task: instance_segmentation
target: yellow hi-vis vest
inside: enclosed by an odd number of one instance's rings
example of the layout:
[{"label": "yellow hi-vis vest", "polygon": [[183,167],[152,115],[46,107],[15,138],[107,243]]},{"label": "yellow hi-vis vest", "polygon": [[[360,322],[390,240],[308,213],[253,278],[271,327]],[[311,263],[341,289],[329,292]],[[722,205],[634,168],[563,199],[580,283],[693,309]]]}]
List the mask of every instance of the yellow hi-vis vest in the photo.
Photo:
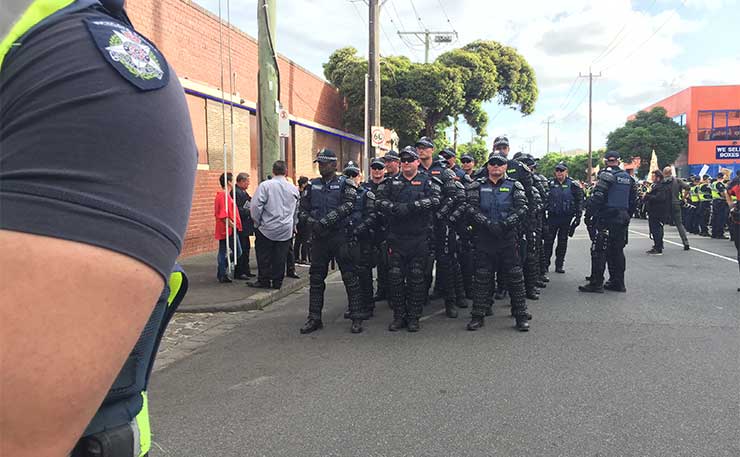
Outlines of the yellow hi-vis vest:
[{"label": "yellow hi-vis vest", "polygon": [[692,203],[695,203],[700,202],[699,185],[695,185],[690,187],[690,199]]}]

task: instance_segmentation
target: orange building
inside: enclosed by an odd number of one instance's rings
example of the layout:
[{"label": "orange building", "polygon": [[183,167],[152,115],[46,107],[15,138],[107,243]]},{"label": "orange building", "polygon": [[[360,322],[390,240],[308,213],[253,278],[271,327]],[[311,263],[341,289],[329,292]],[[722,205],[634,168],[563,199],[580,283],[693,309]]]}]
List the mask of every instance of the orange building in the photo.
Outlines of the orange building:
[{"label": "orange building", "polygon": [[681,125],[685,125],[688,130],[688,149],[687,154],[680,156],[675,164],[681,176],[699,173],[704,165],[709,166],[708,174],[715,176],[720,167],[732,170],[740,170],[740,85],[728,85],[726,86],[700,86],[690,87],[642,109],[648,111],[657,105],[665,108],[668,116]]}]

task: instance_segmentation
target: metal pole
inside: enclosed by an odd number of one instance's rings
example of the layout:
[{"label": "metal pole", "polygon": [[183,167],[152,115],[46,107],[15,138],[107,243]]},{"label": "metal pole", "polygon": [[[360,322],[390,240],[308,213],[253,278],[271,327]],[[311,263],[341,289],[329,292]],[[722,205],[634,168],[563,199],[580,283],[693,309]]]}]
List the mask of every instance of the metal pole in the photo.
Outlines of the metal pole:
[{"label": "metal pole", "polygon": [[279,72],[275,47],[276,33],[276,0],[258,0],[258,61],[259,65],[258,90],[258,100],[260,163],[260,167],[263,179],[271,173],[272,165],[280,156],[279,119]]},{"label": "metal pole", "polygon": [[[363,169],[365,176],[368,176],[369,170],[369,162],[368,157],[369,153],[370,131],[368,127],[365,132],[365,136],[364,140],[362,157]],[[369,120],[368,111],[368,107],[369,77],[367,73],[365,76],[365,110],[364,114],[365,118],[365,124],[368,125]]]},{"label": "metal pole", "polygon": [[426,31],[424,32],[425,36],[425,64],[427,64],[429,59],[430,36],[430,31]]},{"label": "metal pole", "polygon": [[[371,127],[375,125],[380,125],[380,50],[379,46],[380,22],[380,9],[379,0],[369,0],[369,59],[368,57],[369,90],[367,99],[368,115],[366,127],[367,131],[367,137],[370,138]],[[369,158],[374,158],[376,154],[375,147],[371,150],[368,150]]]},{"label": "metal pole", "polygon": [[591,177],[593,172],[592,153],[592,89],[593,75],[590,68],[589,71],[589,117],[588,140],[588,151],[589,155],[588,162],[588,179],[590,183]]}]

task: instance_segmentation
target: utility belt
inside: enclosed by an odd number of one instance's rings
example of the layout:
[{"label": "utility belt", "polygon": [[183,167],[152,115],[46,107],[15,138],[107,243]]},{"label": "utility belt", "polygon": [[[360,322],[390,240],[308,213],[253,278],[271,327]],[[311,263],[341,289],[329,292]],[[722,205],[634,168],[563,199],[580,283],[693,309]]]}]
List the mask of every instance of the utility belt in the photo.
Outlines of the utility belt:
[{"label": "utility belt", "polygon": [[72,452],[70,457],[144,457],[148,456],[148,452],[144,454],[140,455],[138,451],[140,447],[137,434],[132,424],[125,424],[108,430],[84,437],[80,439]]}]

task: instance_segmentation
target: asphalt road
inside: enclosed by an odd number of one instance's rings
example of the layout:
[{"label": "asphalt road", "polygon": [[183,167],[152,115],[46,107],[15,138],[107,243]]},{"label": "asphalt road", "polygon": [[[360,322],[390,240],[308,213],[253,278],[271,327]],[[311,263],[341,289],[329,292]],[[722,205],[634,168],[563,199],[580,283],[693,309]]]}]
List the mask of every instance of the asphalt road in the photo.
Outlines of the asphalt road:
[{"label": "asphalt road", "polygon": [[[150,456],[718,456],[740,456],[740,354],[738,268],[730,242],[692,237],[692,252],[668,243],[663,256],[652,257],[643,253],[651,246],[645,221],[633,221],[628,249],[627,293],[583,294],[576,290],[589,270],[589,243],[581,231],[571,241],[564,275],[554,274],[540,301],[529,303],[534,317],[530,333],[515,332],[506,303],[498,303],[482,331],[466,332],[467,312],[453,320],[436,313],[443,305],[431,304],[418,334],[387,332],[390,315],[386,302],[379,303],[377,315],[360,335],[349,334],[349,323],[341,318],[346,302],[342,285],[336,281],[328,286],[323,330],[305,337],[297,332],[306,315],[307,294],[296,294],[206,343],[189,356],[155,373],[149,392],[155,445]],[[680,243],[674,228],[669,227],[667,240]]]}]

